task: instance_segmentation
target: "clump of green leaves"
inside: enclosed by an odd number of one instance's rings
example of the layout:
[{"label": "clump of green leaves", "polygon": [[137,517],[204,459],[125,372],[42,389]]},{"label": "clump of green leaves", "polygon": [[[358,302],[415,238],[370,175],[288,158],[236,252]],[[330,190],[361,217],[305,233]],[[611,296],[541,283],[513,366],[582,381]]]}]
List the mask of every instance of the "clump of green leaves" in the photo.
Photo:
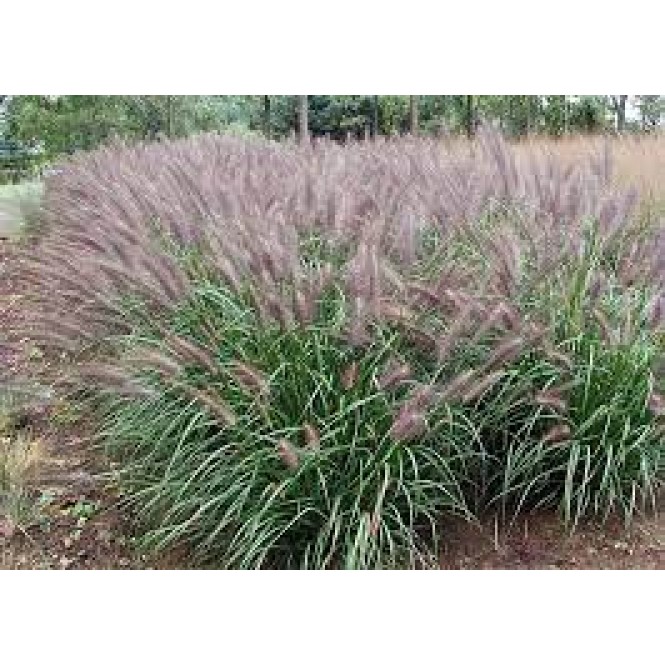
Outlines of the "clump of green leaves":
[{"label": "clump of green leaves", "polygon": [[[552,321],[545,347],[519,356],[496,385],[478,400],[466,417],[473,444],[473,469],[467,476],[474,493],[468,498],[476,511],[498,507],[503,515],[515,517],[523,508],[557,507],[568,525],[574,527],[583,516],[605,517],[616,512],[629,521],[638,509],[653,508],[662,480],[665,443],[663,436],[663,407],[655,369],[662,350],[649,320],[650,294],[647,285],[623,285],[608,268],[608,248],[600,243],[596,225],[588,223],[580,251],[529,292],[520,294],[531,312],[540,312]],[[463,352],[468,356],[473,351],[466,347]]]},{"label": "clump of green leaves", "polygon": [[[106,402],[105,437],[109,454],[121,463],[121,482],[143,530],[143,544],[161,549],[180,542],[189,544],[197,561],[236,568],[262,567],[367,568],[422,565],[437,548],[440,515],[445,512],[467,513],[457,481],[450,472],[450,461],[455,455],[454,443],[426,426],[426,409],[413,402],[413,391],[423,387],[414,376],[390,390],[382,388],[381,378],[390,370],[395,338],[379,334],[369,348],[359,352],[336,335],[336,313],[303,329],[284,331],[275,326],[263,326],[249,311],[235,305],[222,288],[208,288],[177,316],[184,338],[204,349],[209,341],[197,323],[203,313],[219,339],[208,368],[183,366],[174,379],[152,382],[154,393],[144,398],[113,398]],[[398,421],[412,407],[412,422]]]}]

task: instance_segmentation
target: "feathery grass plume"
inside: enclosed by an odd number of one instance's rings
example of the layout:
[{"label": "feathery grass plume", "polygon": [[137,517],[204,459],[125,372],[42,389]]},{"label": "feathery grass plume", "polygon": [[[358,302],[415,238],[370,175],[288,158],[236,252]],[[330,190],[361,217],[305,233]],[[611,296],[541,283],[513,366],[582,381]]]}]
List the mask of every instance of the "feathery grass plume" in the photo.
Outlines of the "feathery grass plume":
[{"label": "feathery grass plume", "polygon": [[487,391],[493,387],[506,373],[502,370],[498,370],[476,380],[464,393],[461,400],[465,405],[475,401],[483,395]]},{"label": "feathery grass plume", "polygon": [[463,393],[472,382],[478,379],[478,374],[476,369],[469,369],[459,374],[446,383],[440,391],[439,394],[439,400],[444,401],[461,400]]},{"label": "feathery grass plume", "polygon": [[653,329],[658,329],[662,324],[665,312],[664,299],[663,294],[659,293],[652,297],[647,308],[647,319],[649,327]]},{"label": "feathery grass plume", "polygon": [[357,361],[353,361],[349,366],[344,369],[341,376],[341,381],[342,387],[346,390],[351,390],[355,385],[358,379],[359,373],[359,366]]},{"label": "feathery grass plume", "polygon": [[525,349],[526,343],[525,339],[522,337],[511,336],[506,339],[494,349],[485,362],[482,369],[483,372],[491,371],[498,367],[509,363],[522,353]]},{"label": "feathery grass plume", "polygon": [[264,293],[263,298],[265,305],[267,311],[273,319],[278,322],[284,330],[292,330],[295,326],[295,319],[292,311],[284,301],[281,296],[274,293]]},{"label": "feathery grass plume", "polygon": [[591,280],[588,290],[588,294],[591,301],[593,302],[597,301],[607,288],[607,276],[603,273],[596,272]]},{"label": "feathery grass plume", "polygon": [[521,331],[522,323],[519,317],[514,308],[504,303],[504,305],[501,311],[502,320],[505,326],[510,330],[514,332]]},{"label": "feathery grass plume", "polygon": [[606,315],[600,310],[595,307],[592,311],[593,318],[597,323],[599,327],[601,335],[604,341],[610,344],[614,343],[614,335],[608,319]]},{"label": "feathery grass plume", "polygon": [[548,445],[565,442],[569,440],[571,435],[571,430],[568,424],[564,423],[553,426],[541,439],[541,444]]},{"label": "feathery grass plume", "polygon": [[306,447],[312,450],[320,450],[320,435],[317,429],[313,425],[309,423],[305,423],[303,426],[303,430],[305,442]]},{"label": "feathery grass plume", "polygon": [[157,394],[156,390],[144,384],[132,377],[130,373],[126,370],[118,366],[99,363],[87,363],[77,368],[74,376],[67,380],[67,383],[79,384],[83,383],[94,382],[103,387],[111,388],[115,392],[124,396],[130,396],[149,397]]},{"label": "feathery grass plume", "polygon": [[[243,218],[259,232],[258,239],[267,235],[258,218],[284,229],[281,220],[289,218],[298,229],[308,225],[307,220],[319,227],[330,217],[320,205],[344,188],[346,201],[332,223],[354,233],[355,220],[366,217],[367,202],[386,219],[387,227],[404,228],[412,238],[413,219],[438,220],[442,204],[448,219],[469,219],[471,200],[476,211],[505,194],[520,199],[531,196],[537,209],[551,210],[551,204],[535,195],[527,185],[534,176],[512,157],[506,144],[486,131],[481,138],[488,144],[487,154],[479,153],[472,159],[455,152],[442,156],[439,145],[427,141],[370,147],[352,144],[343,149],[325,142],[307,151],[290,145],[246,144],[230,137],[201,137],[159,146],[144,146],[139,150],[120,145],[70,162],[60,175],[48,182],[45,206],[48,215],[58,219],[75,234],[80,228],[95,229],[95,235],[109,230],[106,222],[112,215],[117,220],[114,233],[126,228],[130,234],[106,244],[92,237],[97,253],[108,251],[102,247],[115,245],[114,256],[121,257],[129,242],[142,243],[139,224],[145,218],[159,219],[165,235],[183,239],[206,237],[208,220],[237,220]],[[248,241],[237,227],[214,253],[224,262],[223,253],[237,254],[237,249]],[[373,258],[363,249],[363,261],[356,279],[365,284],[376,280]],[[66,208],[73,192],[87,191],[88,205]],[[274,280],[278,275],[276,257],[271,251],[263,255]],[[394,206],[397,193],[408,198],[408,205]],[[573,177],[552,168],[548,178]],[[227,269],[227,277],[237,283],[240,275]],[[270,164],[270,173],[264,173],[256,166],[262,163]],[[487,170],[485,160],[489,154],[493,167]],[[206,162],[206,151],[215,157]],[[108,186],[109,179],[114,182],[113,192]],[[162,276],[163,287],[169,281]]]},{"label": "feathery grass plume", "polygon": [[219,365],[213,355],[199,345],[182,337],[162,328],[164,336],[164,342],[167,347],[172,350],[174,355],[186,362],[188,361],[205,368],[214,376],[220,369]]},{"label": "feathery grass plume", "polygon": [[377,379],[377,384],[380,390],[386,390],[394,387],[412,378],[413,374],[411,366],[405,362],[399,362],[391,358],[384,371]]},{"label": "feathery grass plume", "polygon": [[183,390],[185,394],[189,395],[201,403],[204,407],[208,409],[212,415],[219,419],[219,422],[226,426],[233,427],[236,423],[237,419],[229,405],[216,395],[212,395],[208,392],[200,389],[186,382],[178,382],[177,387]]},{"label": "feathery grass plume", "polygon": [[388,436],[395,442],[401,442],[416,438],[424,433],[427,429],[427,419],[423,413],[402,409],[395,418],[388,432]]},{"label": "feathery grass plume", "polygon": [[436,395],[436,390],[434,385],[430,384],[416,386],[409,394],[404,402],[403,407],[406,410],[427,410],[432,404]]},{"label": "feathery grass plume", "polygon": [[393,267],[388,259],[384,257],[385,258],[380,259],[380,279],[385,284],[384,289],[385,292],[391,292],[402,296],[406,291],[407,288],[404,277],[400,275],[399,270]]},{"label": "feathery grass plume", "polygon": [[496,329],[502,332],[506,333],[506,327],[505,323],[508,316],[509,308],[505,303],[499,302],[489,313],[484,319],[481,324],[470,338],[469,344],[474,344],[482,340],[492,331]]},{"label": "feathery grass plume", "polygon": [[534,401],[537,405],[549,408],[560,414],[564,414],[568,408],[568,403],[562,396],[561,390],[551,389],[540,390],[534,397]]},{"label": "feathery grass plume", "polygon": [[652,391],[649,397],[648,402],[648,406],[651,411],[656,415],[660,417],[665,415],[665,397],[658,393]]},{"label": "feathery grass plume", "polygon": [[365,347],[371,343],[371,337],[368,329],[364,306],[362,302],[356,299],[354,303],[354,311],[350,314],[346,334],[346,338],[352,347]]},{"label": "feathery grass plume", "polygon": [[276,447],[278,455],[286,467],[291,470],[297,469],[300,463],[299,455],[292,444],[287,439],[280,439]]},{"label": "feathery grass plume", "polygon": [[411,295],[415,295],[418,299],[418,304],[424,304],[432,306],[439,306],[441,303],[443,298],[435,289],[425,284],[412,282],[405,285],[407,292]]},{"label": "feathery grass plume", "polygon": [[406,322],[410,322],[417,318],[414,311],[402,304],[383,300],[379,304],[378,312],[380,317],[385,320],[399,323]]},{"label": "feathery grass plume", "polygon": [[261,371],[240,360],[235,359],[230,362],[230,373],[236,379],[240,385],[244,386],[247,390],[260,396],[265,396],[269,394],[270,390],[268,381]]},{"label": "feathery grass plume", "polygon": [[399,325],[399,327],[407,339],[414,345],[421,350],[430,353],[436,349],[437,345],[437,341],[436,337],[425,329],[425,327],[417,325],[406,320],[402,320]]},{"label": "feathery grass plume", "polygon": [[554,365],[570,371],[573,367],[573,360],[569,355],[556,349],[548,343],[540,350],[544,357]]},{"label": "feathery grass plume", "polygon": [[298,289],[294,295],[294,311],[299,324],[306,325],[313,321],[315,313],[315,299],[311,293],[308,294]]},{"label": "feathery grass plume", "polygon": [[171,356],[157,349],[143,346],[143,347],[133,349],[126,354],[126,362],[129,367],[140,368],[146,368],[156,370],[162,377],[174,379],[181,375],[184,367]]},{"label": "feathery grass plume", "polygon": [[[470,156],[459,150],[445,150],[430,140],[338,146],[324,141],[313,147],[245,141],[231,137],[203,136],[174,142],[136,147],[118,145],[70,160],[47,184],[44,208],[46,217],[59,221],[58,232],[48,236],[47,247],[60,257],[63,252],[88,255],[93,264],[86,277],[71,277],[90,293],[99,292],[102,281],[114,291],[122,288],[122,271],[131,276],[141,266],[147,273],[143,282],[132,279],[132,286],[163,305],[182,295],[184,272],[162,253],[154,255],[154,238],[143,230],[146,220],[159,220],[159,234],[169,242],[208,245],[208,254],[224,280],[239,289],[245,279],[264,286],[300,271],[293,232],[316,230],[334,242],[358,246],[350,289],[362,291],[371,306],[383,288],[383,267],[395,237],[412,239],[435,223],[446,236],[456,223],[458,229],[470,224],[497,200],[511,200],[511,205],[535,211],[535,225],[545,213],[558,217],[592,215],[612,196],[609,182],[600,182],[592,172],[593,162],[569,172],[549,163],[516,159],[509,146],[489,130],[483,130],[479,139],[484,149]],[[291,325],[288,308],[273,302],[269,305],[283,325]],[[585,189],[594,189],[585,208],[571,202]],[[547,178],[562,181],[539,189],[530,185]],[[297,317],[307,319],[309,309],[300,297]],[[613,209],[622,211],[631,200],[620,198]],[[335,202],[334,216],[330,217],[330,203],[343,193],[343,199]],[[51,265],[43,276],[57,288],[58,279],[50,280]],[[94,263],[105,264],[110,273],[94,270]],[[553,246],[546,231],[541,240],[542,246]],[[368,231],[360,233],[359,219]],[[501,263],[500,251],[492,260]],[[113,274],[113,285],[105,280]]]}]

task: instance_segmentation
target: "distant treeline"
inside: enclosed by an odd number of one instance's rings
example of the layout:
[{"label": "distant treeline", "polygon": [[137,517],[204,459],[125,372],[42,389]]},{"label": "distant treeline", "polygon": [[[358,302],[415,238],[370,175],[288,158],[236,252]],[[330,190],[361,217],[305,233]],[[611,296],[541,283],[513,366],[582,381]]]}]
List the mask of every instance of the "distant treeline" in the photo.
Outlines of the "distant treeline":
[{"label": "distant treeline", "polygon": [[558,136],[573,132],[628,131],[652,131],[660,126],[665,112],[665,97],[657,95],[547,96],[512,95],[400,96],[349,95],[345,96],[259,96],[14,96],[0,95],[0,138],[39,148],[50,156],[91,148],[113,137],[146,139],[183,136],[199,131],[259,132],[276,139],[292,136],[327,136],[336,140],[408,133],[437,134],[472,134],[481,122],[492,124],[511,137],[537,133]]}]

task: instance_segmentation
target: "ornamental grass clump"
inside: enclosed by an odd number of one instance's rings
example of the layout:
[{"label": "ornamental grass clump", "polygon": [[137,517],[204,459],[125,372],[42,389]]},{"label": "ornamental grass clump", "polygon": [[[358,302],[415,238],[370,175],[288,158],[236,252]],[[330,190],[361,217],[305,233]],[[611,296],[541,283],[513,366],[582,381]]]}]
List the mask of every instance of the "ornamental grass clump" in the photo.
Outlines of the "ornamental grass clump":
[{"label": "ornamental grass clump", "polygon": [[514,151],[492,132],[483,132],[472,150],[447,152],[435,141],[407,139],[340,146],[327,141],[304,146],[212,136],[137,146],[113,146],[75,157],[47,182],[43,206],[44,240],[26,259],[25,278],[33,283],[38,304],[28,333],[71,359],[76,369],[68,380],[85,387],[103,416],[100,434],[147,548],[186,545],[196,562],[227,567],[382,567],[431,565],[447,514],[474,520],[490,510],[508,518],[535,508],[558,508],[571,528],[584,516],[630,515],[653,502],[662,480],[661,391],[663,248],[659,229],[632,223],[635,195],[614,186],[608,150],[566,167],[549,155]]},{"label": "ornamental grass clump", "polygon": [[[475,468],[469,475],[474,492],[466,498],[475,515],[494,507],[513,519],[523,508],[557,507],[571,528],[584,516],[606,517],[617,513],[629,521],[638,510],[654,509],[662,478],[665,447],[663,439],[663,413],[660,406],[658,359],[663,350],[659,331],[661,299],[657,289],[644,283],[621,283],[620,275],[607,273],[608,256],[596,223],[583,225],[579,253],[570,256],[533,290],[520,293],[527,311],[539,317],[547,336],[535,333],[542,343],[514,357],[496,381],[490,375],[471,390],[473,410],[465,415],[474,447]],[[492,352],[486,365],[513,349],[510,342]],[[468,356],[474,350],[466,346],[461,353]]]},{"label": "ornamental grass clump", "polygon": [[[436,553],[441,513],[468,514],[463,497],[449,467],[457,442],[429,434],[426,376],[404,378],[402,385],[382,389],[379,382],[394,361],[395,337],[380,334],[361,352],[342,342],[337,330],[342,318],[338,303],[327,303],[332,312],[295,331],[263,324],[252,309],[234,299],[221,284],[201,287],[173,318],[168,331],[160,325],[136,332],[117,361],[127,358],[126,373],[142,390],[102,392],[103,434],[110,457],[120,462],[118,479],[128,490],[126,498],[141,526],[142,544],[159,549],[186,542],[196,562],[236,568],[261,567],[367,568],[428,565]],[[211,331],[199,326],[204,319]],[[213,348],[212,333],[219,341]]]}]

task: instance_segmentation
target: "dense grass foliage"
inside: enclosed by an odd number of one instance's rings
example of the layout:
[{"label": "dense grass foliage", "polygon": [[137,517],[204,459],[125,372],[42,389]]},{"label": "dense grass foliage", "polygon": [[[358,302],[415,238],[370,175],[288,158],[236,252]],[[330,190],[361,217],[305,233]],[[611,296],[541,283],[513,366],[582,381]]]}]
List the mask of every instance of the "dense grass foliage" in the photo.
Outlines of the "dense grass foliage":
[{"label": "dense grass foliage", "polygon": [[420,140],[298,147],[209,136],[132,148],[116,147],[76,158],[48,181],[44,203],[46,235],[29,273],[40,288],[42,306],[31,333],[79,360],[75,383],[89,387],[103,416],[102,438],[147,547],[186,545],[197,562],[228,567],[385,567],[430,565],[435,558],[443,516],[456,514],[472,520],[491,510],[506,518],[541,507],[557,508],[571,527],[583,516],[618,513],[629,519],[638,509],[653,506],[663,473],[662,404],[659,381],[662,268],[659,228],[632,222],[636,195],[615,188],[607,149],[573,166],[521,150],[516,154],[496,136],[486,132],[470,152]]},{"label": "dense grass foliage", "polygon": [[[105,435],[112,458],[122,460],[120,475],[135,491],[129,496],[148,532],[145,542],[163,547],[185,539],[201,561],[241,567],[271,565],[379,567],[421,563],[429,558],[428,548],[436,539],[438,518],[444,510],[466,514],[464,498],[449,466],[456,456],[454,439],[440,438],[435,429],[425,433],[428,388],[409,372],[395,372],[395,335],[380,334],[361,352],[342,342],[336,329],[343,314],[333,304],[327,316],[321,316],[304,329],[288,330],[262,325],[249,308],[239,306],[221,286],[209,286],[198,291],[165,335],[148,333],[156,345],[147,354],[145,341],[132,340],[127,351],[132,362],[157,374],[138,391],[146,397],[137,400],[137,386],[108,403]],[[198,361],[187,353],[189,343],[195,346]],[[89,377],[103,376],[103,368],[94,368]],[[168,355],[181,347],[185,356]]]}]

